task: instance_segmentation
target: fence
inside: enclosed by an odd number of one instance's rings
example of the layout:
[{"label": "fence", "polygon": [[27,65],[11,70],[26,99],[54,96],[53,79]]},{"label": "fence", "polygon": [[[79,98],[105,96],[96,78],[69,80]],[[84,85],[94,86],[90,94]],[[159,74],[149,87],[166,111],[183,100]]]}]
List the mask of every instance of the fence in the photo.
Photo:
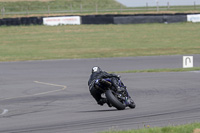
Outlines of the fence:
[{"label": "fence", "polygon": [[108,6],[104,4],[99,3],[85,4],[81,3],[77,4],[73,4],[55,5],[50,4],[46,3],[45,5],[23,5],[13,6],[11,7],[7,5],[0,5],[1,15],[3,17],[5,17],[7,15],[22,15],[41,14],[50,14],[67,13],[71,14],[78,13],[106,13],[115,12],[119,13],[128,12],[137,12],[154,11],[158,11],[156,12],[163,11],[178,11],[176,12],[183,11],[200,11],[200,5],[197,5],[196,2],[194,2],[189,6],[176,6],[170,5],[169,1],[166,5],[167,6],[159,6],[159,3],[152,7],[147,3],[146,4],[144,7],[126,7],[122,5],[110,6]]},{"label": "fence", "polygon": [[[8,26],[15,25],[13,26],[24,25],[40,25],[44,24],[51,25],[73,24],[129,24],[148,23],[169,23],[186,22],[187,20],[187,16],[190,14],[144,14],[128,15],[124,15],[120,14],[116,15],[109,14],[111,15],[105,14],[107,15],[90,15],[78,16],[74,16],[62,17],[64,16],[58,17],[31,17],[11,18],[6,18],[0,19],[0,26]],[[196,19],[193,15],[194,15],[193,13],[191,20],[200,20],[199,17],[200,19],[199,15],[196,15]]]}]

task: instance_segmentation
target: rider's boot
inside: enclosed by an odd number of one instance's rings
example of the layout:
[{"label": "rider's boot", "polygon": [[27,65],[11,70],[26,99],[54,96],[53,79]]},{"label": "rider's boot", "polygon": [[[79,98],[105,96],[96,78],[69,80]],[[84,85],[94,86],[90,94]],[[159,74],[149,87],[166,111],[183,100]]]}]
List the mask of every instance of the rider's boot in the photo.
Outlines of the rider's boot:
[{"label": "rider's boot", "polygon": [[109,101],[105,98],[103,98],[99,100],[98,103],[98,104],[102,106],[103,106],[106,102],[108,106],[111,107],[112,107],[112,106]]},{"label": "rider's boot", "polygon": [[112,107],[112,104],[108,101],[107,100],[107,105],[110,107]]},{"label": "rider's boot", "polygon": [[107,99],[105,98],[103,98],[99,100],[98,103],[98,104],[102,106],[106,103],[107,103]]}]

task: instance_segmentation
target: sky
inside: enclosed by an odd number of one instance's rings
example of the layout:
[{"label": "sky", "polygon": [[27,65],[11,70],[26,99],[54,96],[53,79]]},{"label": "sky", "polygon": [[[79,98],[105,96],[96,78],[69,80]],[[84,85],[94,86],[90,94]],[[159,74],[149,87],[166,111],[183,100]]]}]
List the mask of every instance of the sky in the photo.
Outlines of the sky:
[{"label": "sky", "polygon": [[115,0],[117,1],[128,7],[139,7],[143,6],[142,7],[146,6],[146,3],[148,3],[148,6],[155,6],[157,5],[157,1],[160,6],[166,5],[164,6],[166,6],[169,1],[169,5],[173,6],[174,5],[194,5],[194,1],[196,5],[200,5],[200,0]]}]

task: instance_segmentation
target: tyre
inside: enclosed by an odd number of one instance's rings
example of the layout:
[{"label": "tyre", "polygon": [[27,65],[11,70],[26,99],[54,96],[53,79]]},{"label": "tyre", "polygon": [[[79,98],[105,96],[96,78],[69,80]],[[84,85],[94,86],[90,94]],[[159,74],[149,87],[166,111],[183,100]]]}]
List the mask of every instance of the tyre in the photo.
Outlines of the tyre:
[{"label": "tyre", "polygon": [[105,94],[106,94],[106,97],[107,99],[111,104],[113,106],[119,110],[124,110],[126,106],[122,103],[116,98],[111,90],[107,90]]}]

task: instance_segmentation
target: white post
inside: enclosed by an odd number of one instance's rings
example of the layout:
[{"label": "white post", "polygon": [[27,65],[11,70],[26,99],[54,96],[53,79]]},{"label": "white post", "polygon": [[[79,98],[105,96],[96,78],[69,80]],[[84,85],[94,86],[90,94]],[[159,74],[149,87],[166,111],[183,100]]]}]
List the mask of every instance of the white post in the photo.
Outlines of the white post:
[{"label": "white post", "polygon": [[50,5],[48,5],[48,14],[50,14]]},{"label": "white post", "polygon": [[167,5],[168,7],[168,11],[170,9],[170,5],[168,1]]},{"label": "white post", "polygon": [[3,9],[3,16],[5,16],[6,10],[4,6]]},{"label": "white post", "polygon": [[122,13],[122,3],[120,6],[120,13]]},{"label": "white post", "polygon": [[98,5],[96,1],[96,13],[98,13]]},{"label": "white post", "polygon": [[148,11],[148,1],[146,4],[146,8]]},{"label": "white post", "polygon": [[25,9],[27,9],[26,12],[28,16],[29,14],[29,6]]},{"label": "white post", "polygon": [[80,5],[80,12],[82,12],[82,2]]},{"label": "white post", "polygon": [[160,1],[156,0],[157,6],[157,11],[159,11],[159,2]]},{"label": "white post", "polygon": [[1,10],[1,15],[4,16],[5,9],[4,6]]},{"label": "white post", "polygon": [[70,3],[70,7],[71,13],[73,12],[72,7],[72,3]]}]

